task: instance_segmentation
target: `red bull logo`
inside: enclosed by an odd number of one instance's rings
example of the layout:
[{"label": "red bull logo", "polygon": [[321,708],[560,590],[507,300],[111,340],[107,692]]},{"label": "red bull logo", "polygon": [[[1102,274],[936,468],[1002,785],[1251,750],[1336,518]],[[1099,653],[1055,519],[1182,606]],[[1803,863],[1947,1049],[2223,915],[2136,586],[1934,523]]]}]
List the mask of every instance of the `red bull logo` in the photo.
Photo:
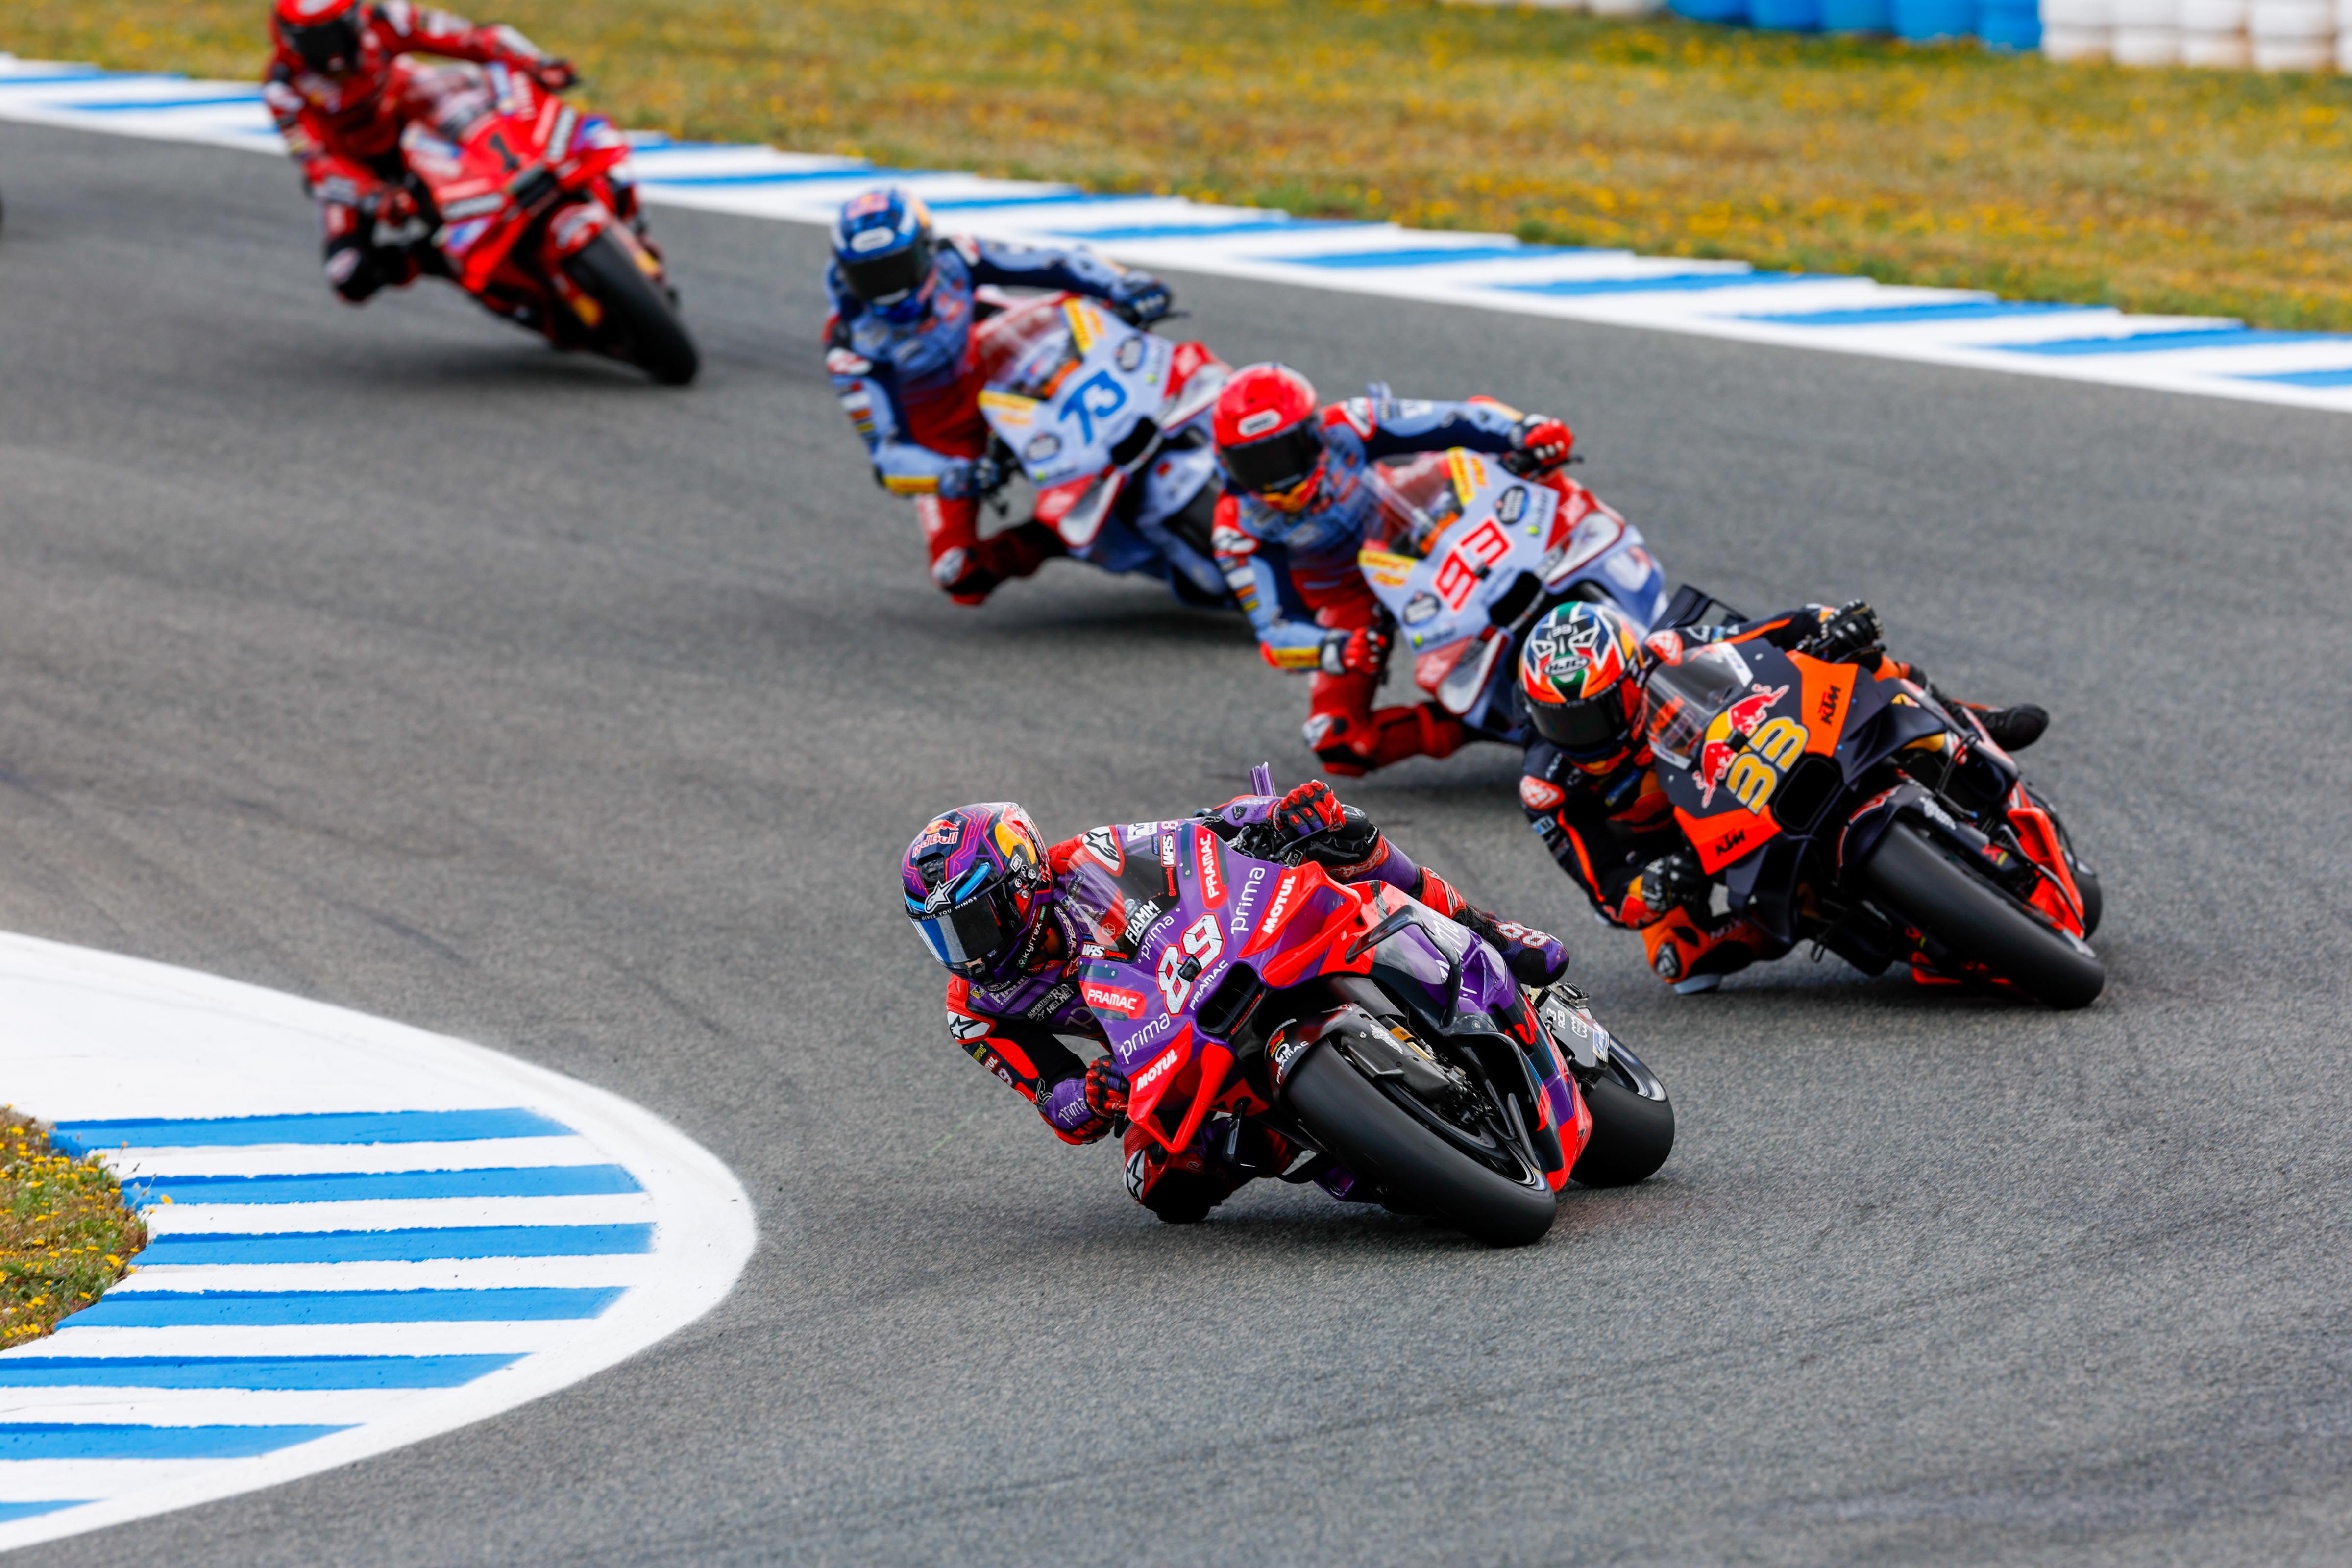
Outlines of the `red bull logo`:
[{"label": "red bull logo", "polygon": [[1701,808],[1710,805],[1714,793],[1722,783],[1744,741],[1755,733],[1772,707],[1787,695],[1788,686],[1768,688],[1755,682],[1748,696],[1730,705],[1711,721],[1696,759],[1695,773],[1701,787]]}]

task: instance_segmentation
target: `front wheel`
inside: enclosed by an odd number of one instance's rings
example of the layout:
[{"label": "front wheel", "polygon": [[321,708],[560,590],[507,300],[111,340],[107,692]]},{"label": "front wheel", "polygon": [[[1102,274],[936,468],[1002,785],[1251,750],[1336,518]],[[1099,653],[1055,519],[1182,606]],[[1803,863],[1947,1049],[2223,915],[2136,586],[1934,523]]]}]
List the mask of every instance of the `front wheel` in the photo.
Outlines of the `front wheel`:
[{"label": "front wheel", "polygon": [[1622,1046],[1612,1040],[1609,1057],[1590,1084],[1579,1079],[1578,1089],[1593,1120],[1591,1134],[1570,1175],[1582,1186],[1600,1188],[1631,1185],[1646,1179],[1663,1165],[1673,1148],[1675,1128],[1674,1109],[1663,1088]]},{"label": "front wheel", "polygon": [[2074,1008],[2089,1005],[2104,989],[2104,966],[2086,944],[2043,921],[2019,901],[1963,864],[1958,855],[1928,840],[1906,822],[1890,824],[1862,868],[1865,882],[1901,917],[1963,958],[1978,963],[2022,991],[2054,1007]]},{"label": "front wheel", "polygon": [[1286,1089],[1289,1108],[1315,1139],[1359,1176],[1395,1197],[1389,1206],[1421,1210],[1477,1240],[1496,1247],[1528,1245],[1545,1236],[1557,1216],[1557,1201],[1540,1169],[1521,1159],[1513,1176],[1477,1160],[1433,1132],[1362,1075],[1333,1044],[1314,1045],[1290,1072]]},{"label": "front wheel", "polygon": [[640,366],[658,384],[681,386],[692,381],[698,371],[698,353],[666,295],[638,264],[629,248],[609,232],[601,234],[564,264],[573,281],[596,300],[605,318],[597,324],[598,344],[613,355]]}]

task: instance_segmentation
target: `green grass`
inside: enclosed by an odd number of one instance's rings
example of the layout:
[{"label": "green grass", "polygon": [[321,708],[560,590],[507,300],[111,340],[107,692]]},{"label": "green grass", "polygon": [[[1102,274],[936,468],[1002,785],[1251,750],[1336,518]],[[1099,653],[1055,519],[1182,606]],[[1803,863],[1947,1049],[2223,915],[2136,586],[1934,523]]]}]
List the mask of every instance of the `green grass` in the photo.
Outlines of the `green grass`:
[{"label": "green grass", "polygon": [[96,1300],[109,1286],[128,1275],[131,1259],[147,1242],[145,1223],[124,1206],[116,1178],[94,1157],[77,1159],[52,1149],[47,1131],[38,1122],[0,1107],[0,1347],[20,1343],[50,1333],[61,1318]]},{"label": "green grass", "polygon": [[[1103,0],[1082,14],[1005,11],[934,0],[873,0],[853,6],[704,0],[513,0],[498,14],[586,68],[586,98],[631,125],[938,166],[1282,206],[1295,212],[1512,232],[1530,239],[1602,245],[2163,311],[2239,315],[2273,326],[2352,328],[2352,82],[2332,78],[2072,67],[1976,49],[1785,37],[1655,20],[1628,24],[1549,11],[1339,0],[1199,0],[1181,6]],[[16,0],[0,23],[0,48],[112,64],[246,76],[264,58],[262,0]]]}]

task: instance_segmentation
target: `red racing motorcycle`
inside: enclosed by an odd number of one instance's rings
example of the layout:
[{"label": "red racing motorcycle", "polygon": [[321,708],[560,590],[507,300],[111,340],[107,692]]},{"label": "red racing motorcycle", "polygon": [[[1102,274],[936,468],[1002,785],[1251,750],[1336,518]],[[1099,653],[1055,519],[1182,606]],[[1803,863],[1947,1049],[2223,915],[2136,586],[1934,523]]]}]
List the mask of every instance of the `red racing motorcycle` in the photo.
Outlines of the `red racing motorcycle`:
[{"label": "red racing motorcycle", "polygon": [[[1312,840],[1284,845],[1265,824],[1240,827],[1229,843],[1200,821],[1159,821],[1090,832],[1073,862],[1071,907],[1087,929],[1082,989],[1130,1087],[1127,1115],[1143,1135],[1171,1152],[1186,1151],[1213,1115],[1225,1129],[1227,1162],[1255,1174],[1302,1182],[1313,1169],[1252,1169],[1252,1123],[1342,1167],[1391,1210],[1426,1215],[1491,1246],[1524,1245],[1540,1238],[1556,1219],[1556,1194],[1570,1179],[1592,1187],[1636,1184],[1662,1166],[1674,1143],[1675,1112],[1659,1079],[1594,1018],[1584,994],[1565,984],[1526,993],[1484,939],[1384,883],[1340,884],[1310,858]],[[1274,796],[1271,774],[1261,765],[1253,782],[1260,802]]]},{"label": "red racing motorcycle", "polygon": [[415,205],[405,231],[384,232],[400,212],[379,212],[378,240],[429,237],[450,278],[494,313],[541,333],[559,349],[593,352],[636,365],[663,384],[685,384],[698,374],[698,355],[677,314],[662,258],[645,230],[633,184],[614,177],[629,154],[625,141],[603,117],[583,113],[523,74],[500,64],[415,66],[403,58],[389,89],[412,107],[399,143],[410,179],[399,193]]}]

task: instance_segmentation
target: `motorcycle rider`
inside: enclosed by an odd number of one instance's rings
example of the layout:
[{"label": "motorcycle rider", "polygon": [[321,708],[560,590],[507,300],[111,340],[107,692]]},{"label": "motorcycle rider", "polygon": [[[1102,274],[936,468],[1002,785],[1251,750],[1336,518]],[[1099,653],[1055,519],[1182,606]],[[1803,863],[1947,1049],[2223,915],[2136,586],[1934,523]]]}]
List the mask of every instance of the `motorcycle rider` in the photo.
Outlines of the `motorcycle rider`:
[{"label": "motorcycle rider", "polygon": [[[1397,401],[1378,386],[1368,396],[1323,406],[1307,378],[1288,366],[1265,362],[1243,368],[1225,385],[1214,412],[1213,433],[1227,480],[1213,534],[1220,567],[1256,632],[1264,658],[1277,669],[1311,673],[1310,710],[1303,736],[1327,773],[1353,777],[1414,755],[1450,756],[1466,734],[1459,720],[1433,702],[1373,709],[1391,640],[1380,626],[1381,607],[1358,568],[1357,553],[1379,500],[1367,469],[1382,458],[1458,447],[1503,456],[1517,471],[1539,478],[1567,462],[1573,437],[1566,425],[1545,416],[1521,415],[1490,399],[1453,402]],[[1311,623],[1286,616],[1280,590],[1286,583],[1314,618]]]},{"label": "motorcycle rider", "polygon": [[[1069,905],[1075,890],[1074,859],[1089,840],[1115,843],[1122,832],[1156,834],[1171,823],[1106,826],[1047,847],[1021,806],[1003,802],[970,805],[935,818],[915,837],[901,862],[905,909],[929,950],[950,972],[945,1003],[950,1037],[980,1064],[1032,1102],[1055,1134],[1069,1144],[1091,1143],[1111,1131],[1125,1110],[1128,1083],[1109,1056],[1085,1063],[1058,1036],[1106,1039],[1106,1031],[1084,996],[1081,948],[1094,938]],[[1418,866],[1359,810],[1341,804],[1319,779],[1280,796],[1241,796],[1192,818],[1228,840],[1246,826],[1270,821],[1285,844],[1301,847],[1339,881],[1384,880],[1492,942],[1523,985],[1549,985],[1568,967],[1566,951],[1554,937],[1480,911],[1435,872]],[[1255,1175],[1282,1173],[1297,1152],[1227,1119],[1215,1119],[1183,1153],[1173,1155],[1132,1127],[1125,1142],[1127,1187],[1137,1201],[1171,1223],[1195,1222]],[[1344,1201],[1353,1179],[1337,1167],[1307,1167],[1314,1178]]]},{"label": "motorcycle rider", "polygon": [[[349,303],[362,303],[385,285],[404,286],[441,261],[427,239],[377,245],[377,222],[396,227],[417,210],[405,185],[398,140],[404,126],[424,108],[393,89],[393,63],[403,55],[421,54],[508,67],[527,74],[550,91],[561,91],[577,79],[571,63],[546,54],[509,26],[478,26],[454,15],[397,0],[275,0],[272,15],[273,55],[263,81],[263,96],[310,194],[320,203],[324,239],[323,267],[331,288]],[[625,219],[635,218],[634,187],[616,184]]]},{"label": "motorcycle rider", "polygon": [[1034,574],[1045,560],[1066,552],[1057,534],[1034,519],[984,539],[976,532],[981,501],[1001,478],[989,456],[990,432],[978,406],[984,382],[974,350],[975,287],[986,284],[1065,290],[1104,300],[1137,326],[1163,318],[1173,301],[1168,286],[1148,274],[1127,270],[1082,248],[1030,247],[962,237],[935,237],[927,206],[911,193],[894,187],[866,192],[845,204],[832,232],[833,258],[824,279],[834,306],[825,326],[826,366],[836,394],[872,458],[877,481],[893,493],[916,498],[935,583],[958,604],[978,605],[1003,581]]},{"label": "motorcycle rider", "polygon": [[[1861,666],[1878,678],[1905,678],[1927,686],[1923,671],[1885,654],[1879,617],[1858,599],[1837,608],[1814,605],[1762,618],[1643,634],[1612,606],[1580,602],[1559,605],[1537,623],[1522,649],[1517,690],[1529,730],[1518,794],[1530,826],[1607,921],[1642,931],[1653,972],[1683,994],[1713,990],[1725,975],[1789,951],[1744,915],[1713,916],[1707,904],[1713,888],[1654,774],[1653,752],[1640,733],[1647,674],[1686,647],[1752,640]],[[1973,710],[1997,745],[2012,752],[2032,744],[2047,728],[2047,713],[2032,703],[2003,709],[1958,702],[1928,686],[1940,702]]]}]

